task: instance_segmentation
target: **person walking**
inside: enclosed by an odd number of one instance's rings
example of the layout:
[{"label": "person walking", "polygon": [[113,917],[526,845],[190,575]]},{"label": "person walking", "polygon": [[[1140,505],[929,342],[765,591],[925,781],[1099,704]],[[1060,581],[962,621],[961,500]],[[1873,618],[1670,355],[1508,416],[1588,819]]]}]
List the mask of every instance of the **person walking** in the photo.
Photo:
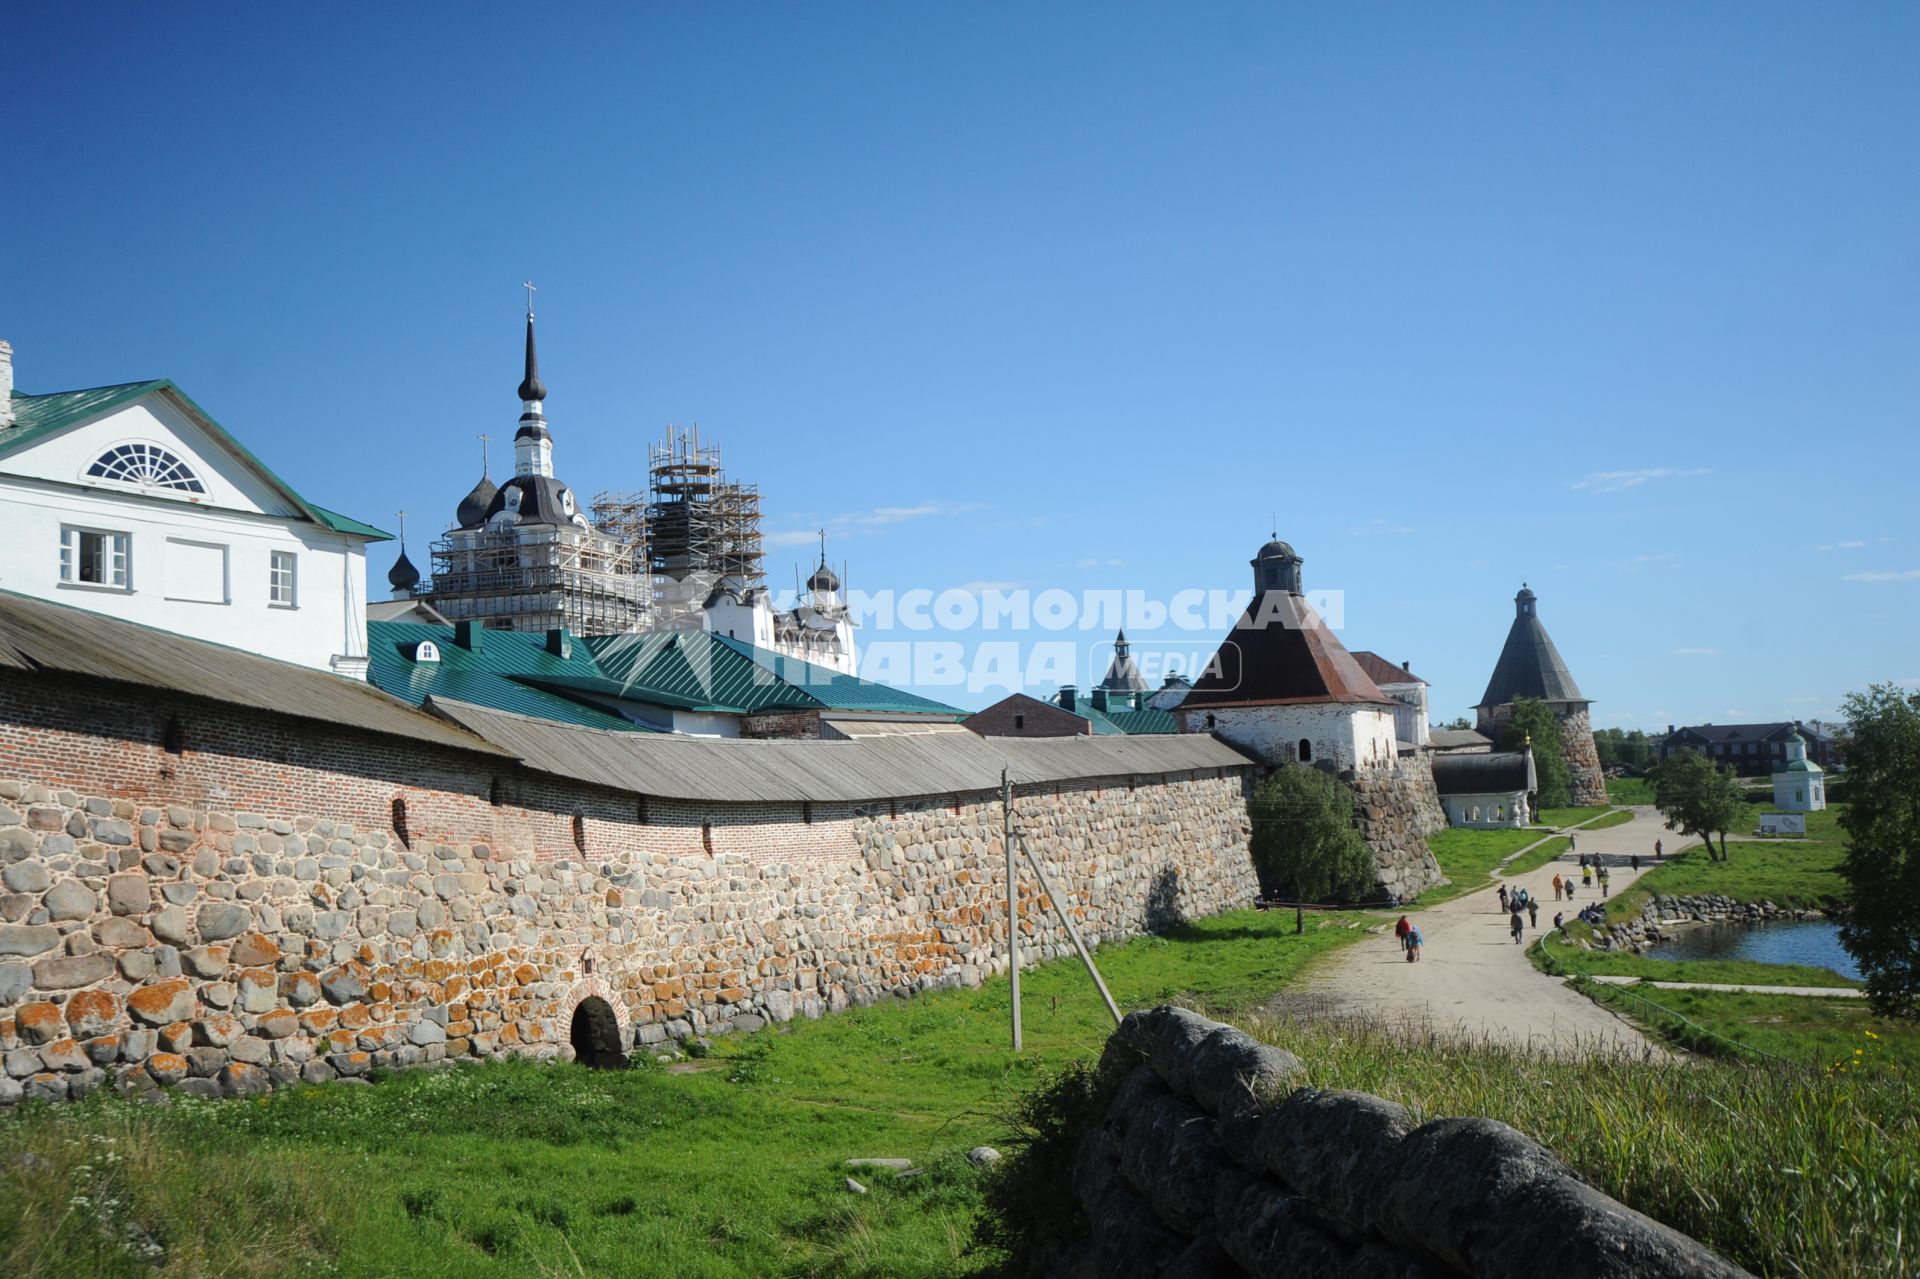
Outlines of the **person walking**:
[{"label": "person walking", "polygon": [[1582,867],[1581,883],[1583,887],[1590,887],[1592,883],[1592,867]]},{"label": "person walking", "polygon": [[1631,858],[1631,868],[1636,874],[1640,869],[1640,857],[1635,853]]},{"label": "person walking", "polygon": [[1663,857],[1663,841],[1657,838],[1655,851],[1656,853],[1656,860],[1661,860]]},{"label": "person walking", "polygon": [[1509,894],[1507,886],[1503,883],[1501,883],[1498,890],[1498,894],[1500,909],[1503,913],[1507,912],[1509,908]]},{"label": "person walking", "polygon": [[1410,928],[1407,941],[1407,950],[1409,962],[1419,962],[1421,957],[1421,949],[1423,942],[1423,938],[1419,928],[1415,925]]},{"label": "person walking", "polygon": [[1530,926],[1537,930],[1537,921],[1539,910],[1538,902],[1529,898],[1527,905]]},{"label": "person walking", "polygon": [[1573,832],[1569,832],[1569,839],[1570,851],[1577,851],[1577,833]]},{"label": "person walking", "polygon": [[1555,928],[1564,938],[1566,935],[1565,916],[1564,912],[1556,912],[1553,923]]},{"label": "person walking", "polygon": [[1510,930],[1515,944],[1521,943],[1525,926],[1525,920],[1519,909],[1515,908],[1510,915]]},{"label": "person walking", "polygon": [[1602,867],[1599,873],[1599,882],[1603,900],[1609,895],[1610,875],[1606,868]]},{"label": "person walking", "polygon": [[1403,950],[1407,949],[1409,945],[1409,937],[1413,930],[1413,926],[1405,915],[1402,915],[1395,926],[1395,935]]},{"label": "person walking", "polygon": [[1554,892],[1554,898],[1556,902],[1560,901],[1562,897],[1563,886],[1561,876],[1556,873],[1552,880],[1552,885]]}]

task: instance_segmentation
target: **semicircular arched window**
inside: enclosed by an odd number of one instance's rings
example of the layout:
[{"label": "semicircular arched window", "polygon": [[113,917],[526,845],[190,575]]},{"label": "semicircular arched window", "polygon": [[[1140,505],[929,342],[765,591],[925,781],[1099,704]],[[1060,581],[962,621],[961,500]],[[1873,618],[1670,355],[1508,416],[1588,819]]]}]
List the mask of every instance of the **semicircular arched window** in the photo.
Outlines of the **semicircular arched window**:
[{"label": "semicircular arched window", "polygon": [[162,488],[197,494],[206,494],[205,486],[184,461],[159,445],[136,442],[115,446],[95,461],[86,472],[89,477],[132,484],[147,488]]}]

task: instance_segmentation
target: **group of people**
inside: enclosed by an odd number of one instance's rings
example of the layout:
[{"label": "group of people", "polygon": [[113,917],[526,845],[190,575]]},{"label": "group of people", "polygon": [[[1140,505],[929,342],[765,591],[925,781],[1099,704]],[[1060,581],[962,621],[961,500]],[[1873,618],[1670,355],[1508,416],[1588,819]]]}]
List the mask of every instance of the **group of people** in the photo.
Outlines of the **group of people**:
[{"label": "group of people", "polygon": [[[1515,944],[1521,944],[1527,927],[1538,928],[1539,903],[1525,886],[1509,887],[1503,882],[1498,888],[1499,909],[1509,916],[1509,926]],[[1591,889],[1597,880],[1603,901],[1610,893],[1610,872],[1599,855],[1579,854],[1580,887]],[[1395,926],[1395,934],[1408,962],[1419,962],[1423,940],[1419,927],[1403,914]],[[1556,873],[1552,880],[1555,901],[1574,902],[1576,882],[1569,870],[1565,875]],[[1604,923],[1604,907],[1597,901],[1577,911],[1577,919],[1592,925]],[[1552,925],[1564,934],[1566,927],[1566,912],[1555,912]],[[1655,860],[1663,860],[1663,843],[1656,839]],[[1640,857],[1636,854],[1629,859],[1635,873],[1640,869]]]}]

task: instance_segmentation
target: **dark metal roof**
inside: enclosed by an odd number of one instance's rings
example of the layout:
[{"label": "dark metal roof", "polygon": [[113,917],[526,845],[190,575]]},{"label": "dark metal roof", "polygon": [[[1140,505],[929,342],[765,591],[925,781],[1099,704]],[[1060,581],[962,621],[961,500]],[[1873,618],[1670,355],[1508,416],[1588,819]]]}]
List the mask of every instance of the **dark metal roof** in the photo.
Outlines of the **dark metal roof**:
[{"label": "dark metal roof", "polygon": [[1484,751],[1492,747],[1492,739],[1474,730],[1431,729],[1429,735],[1429,746],[1436,751]]},{"label": "dark metal roof", "polygon": [[1393,705],[1301,595],[1274,589],[1254,598],[1181,704],[1182,709],[1286,704],[1337,703]]},{"label": "dark metal roof", "polygon": [[459,503],[456,510],[456,521],[461,528],[474,528],[484,523],[499,488],[487,476],[483,475],[470,492]]},{"label": "dark metal roof", "polygon": [[1114,645],[1114,653],[1106,674],[1099,687],[1110,691],[1131,693],[1149,691],[1150,687],[1130,655],[1130,646],[1122,629],[1117,635]]},{"label": "dark metal roof", "polygon": [[518,396],[523,401],[544,401],[547,397],[547,391],[540,377],[537,358],[533,315],[528,314],[526,328],[524,378],[518,389]]},{"label": "dark metal roof", "polygon": [[[554,477],[537,475],[520,475],[507,480],[497,491],[488,504],[482,524],[508,507],[510,491],[519,493],[518,523],[572,526],[577,523],[572,514],[567,513],[564,496],[570,492],[569,487]],[[577,496],[573,512],[580,512]]]},{"label": "dark metal roof", "polygon": [[1405,667],[1396,665],[1370,650],[1354,650],[1351,654],[1354,659],[1377,685],[1384,686],[1390,684],[1429,683]]},{"label": "dark metal roof", "polygon": [[1517,599],[1517,614],[1484,695],[1475,707],[1493,707],[1507,704],[1522,696],[1553,702],[1585,702],[1584,697],[1533,608],[1534,594],[1524,587]]},{"label": "dark metal roof", "polygon": [[1674,730],[1666,739],[1669,743],[1688,735],[1709,743],[1726,743],[1740,741],[1785,741],[1787,737],[1796,732],[1810,743],[1821,740],[1830,740],[1829,736],[1809,726],[1793,722],[1774,722],[1768,723],[1684,726]]},{"label": "dark metal roof", "polygon": [[367,683],[87,611],[0,591],[0,667],[28,673],[50,672],[122,682],[428,743],[495,754],[497,749],[465,731],[421,711]]},{"label": "dark metal roof", "polygon": [[795,801],[864,801],[995,791],[1004,767],[1017,786],[1246,767],[1252,761],[1210,735],[1130,737],[984,738],[968,732],[886,735],[849,741],[721,739],[668,734],[607,733],[510,714],[435,697],[430,708],[477,732],[535,769],[592,783],[663,798],[718,802]]},{"label": "dark metal roof", "polygon": [[1532,754],[1528,751],[1510,752],[1443,754],[1435,755],[1431,761],[1436,788],[1441,796],[1467,794],[1500,794],[1536,790],[1537,784]]},{"label": "dark metal roof", "polygon": [[409,590],[420,582],[420,574],[407,555],[403,546],[387,577],[390,585],[397,590]]}]

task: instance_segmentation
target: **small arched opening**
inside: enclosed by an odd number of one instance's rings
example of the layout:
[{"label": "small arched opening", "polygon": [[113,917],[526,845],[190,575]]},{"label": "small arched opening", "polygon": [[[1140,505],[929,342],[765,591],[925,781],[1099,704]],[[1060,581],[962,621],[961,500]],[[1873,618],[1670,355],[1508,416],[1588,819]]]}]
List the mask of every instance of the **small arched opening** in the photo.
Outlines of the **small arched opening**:
[{"label": "small arched opening", "polygon": [[587,996],[575,1007],[572,1017],[569,1037],[575,1060],[581,1064],[596,1069],[618,1069],[627,1067],[628,1059],[622,1050],[620,1028],[612,1007],[598,996]]},{"label": "small arched opening", "polygon": [[1303,763],[1312,762],[1312,744],[1309,738],[1303,738],[1299,740],[1297,748],[1299,761]]}]

